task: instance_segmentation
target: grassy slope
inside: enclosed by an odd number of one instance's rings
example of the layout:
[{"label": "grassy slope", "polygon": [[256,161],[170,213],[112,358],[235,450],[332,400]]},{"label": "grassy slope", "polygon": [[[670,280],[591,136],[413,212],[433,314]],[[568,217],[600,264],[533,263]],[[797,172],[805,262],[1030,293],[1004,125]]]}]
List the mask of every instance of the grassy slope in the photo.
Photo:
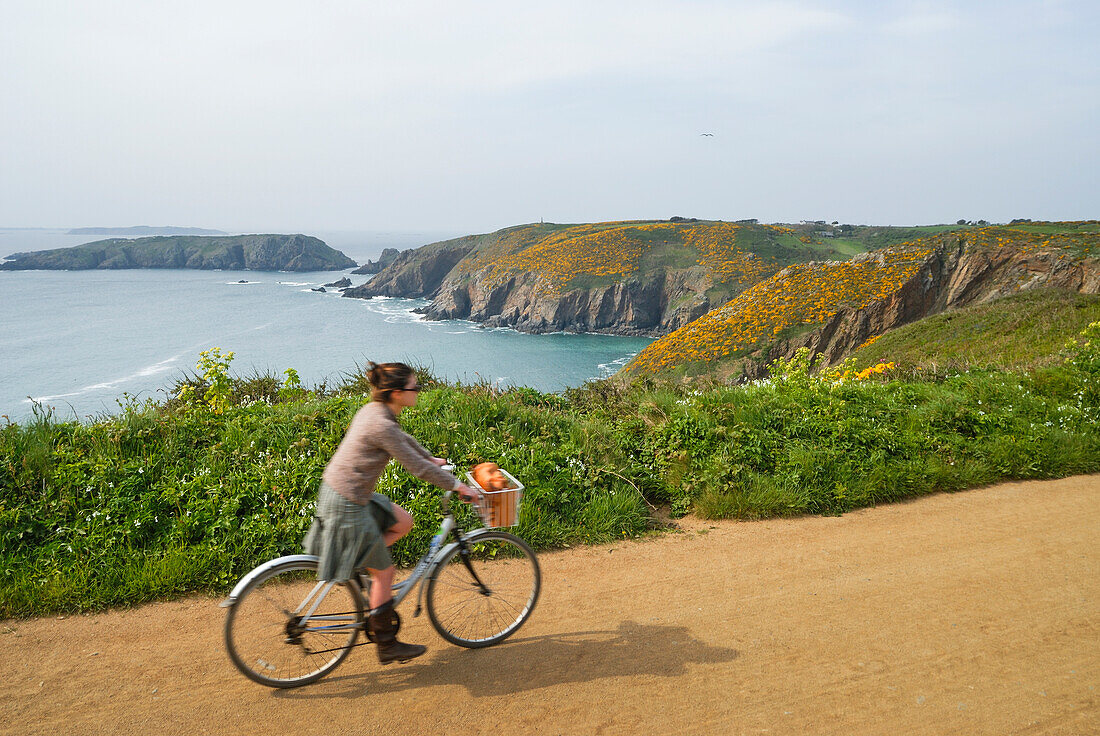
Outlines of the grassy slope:
[{"label": "grassy slope", "polygon": [[969,226],[961,225],[932,225],[930,226],[898,227],[867,227],[861,226],[851,235],[840,235],[828,241],[839,249],[852,255],[867,250],[874,250],[942,233],[973,229]]},{"label": "grassy slope", "polygon": [[[1075,359],[1022,375],[995,370],[929,373],[907,380],[831,380],[795,363],[778,369],[776,380],[741,387],[717,386],[707,389],[651,379],[597,382],[562,396],[433,383],[427,375],[419,407],[402,415],[402,423],[428,447],[466,467],[485,459],[497,460],[527,485],[519,533],[539,549],[639,535],[650,528],[648,505],[669,504],[675,512],[695,511],[703,516],[752,518],[809,513],[832,513],[935,491],[956,490],[1008,478],[1039,478],[1100,471],[1100,323],[1091,342],[1078,350]],[[218,412],[200,402],[132,405],[120,415],[86,423],[56,422],[44,415],[26,424],[0,427],[0,617],[126,605],[201,590],[226,590],[246,569],[271,556],[299,551],[322,470],[363,399],[361,377],[352,376],[336,395],[283,388],[272,375],[236,380],[230,402]],[[415,514],[414,532],[395,547],[395,560],[413,561],[438,523],[438,491],[391,466],[379,487]]]},{"label": "grassy slope", "polygon": [[[300,551],[323,469],[364,397],[353,390],[338,396],[318,396],[303,391],[279,404],[278,380],[264,377],[237,391],[235,403],[218,414],[201,405],[131,406],[121,415],[87,423],[55,422],[45,415],[25,425],[0,427],[0,615],[128,604],[193,590],[223,589],[264,558]],[[519,530],[537,549],[611,539],[642,533],[648,526],[647,510],[618,445],[599,441],[609,433],[603,422],[574,420],[553,409],[563,400],[520,389],[499,397],[482,388],[461,388],[436,384],[421,395],[421,407],[402,416],[402,424],[428,447],[467,468],[484,459],[496,459],[526,482],[526,510]],[[395,561],[409,565],[417,559],[438,524],[439,491],[393,466],[384,475],[379,486],[416,516],[416,528],[394,548]],[[616,469],[617,477],[596,469]]]},{"label": "grassy slope", "polygon": [[1088,221],[1060,222],[1028,222],[1012,224],[1008,226],[1012,229],[1043,234],[1070,233],[1100,233],[1100,221],[1092,220]]},{"label": "grassy slope", "polygon": [[895,362],[899,367],[946,368],[997,366],[1005,368],[1028,369],[1057,362],[1059,350],[1089,324],[1100,320],[1100,296],[1050,290],[1021,293],[989,303],[933,316],[888,332],[852,354],[858,369],[884,361]]}]

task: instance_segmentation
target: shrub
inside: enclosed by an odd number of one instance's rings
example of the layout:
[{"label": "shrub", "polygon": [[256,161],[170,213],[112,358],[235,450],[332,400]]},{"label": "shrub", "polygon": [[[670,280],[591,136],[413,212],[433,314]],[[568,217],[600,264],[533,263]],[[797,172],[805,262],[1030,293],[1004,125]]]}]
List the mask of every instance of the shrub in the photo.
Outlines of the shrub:
[{"label": "shrub", "polygon": [[[657,378],[594,382],[560,396],[524,389],[448,385],[423,374],[420,404],[402,414],[402,423],[427,446],[464,468],[494,459],[527,486],[519,533],[540,549],[635,536],[651,529],[650,506],[665,504],[675,513],[747,519],[810,513],[830,514],[936,491],[953,491],[1011,478],[1041,478],[1100,471],[1100,398],[1097,394],[1096,324],[1067,349],[1065,363],[1029,373],[971,369],[903,379],[888,370],[857,379],[845,368],[815,372],[806,352],[772,365],[772,378],[740,386],[691,387]],[[38,406],[31,421],[0,428],[0,617],[131,604],[197,590],[222,591],[264,558],[300,551],[322,471],[365,398],[358,392],[330,394],[301,386],[292,371],[276,383],[275,402],[240,393],[242,378],[219,383],[231,357],[214,353],[189,402],[125,404],[120,414],[85,423],[60,422]],[[391,464],[378,487],[415,515],[415,528],[393,551],[398,565],[414,562],[438,524],[440,492]],[[473,511],[461,506],[461,519],[473,523]],[[208,400],[207,386],[221,386]]]}]

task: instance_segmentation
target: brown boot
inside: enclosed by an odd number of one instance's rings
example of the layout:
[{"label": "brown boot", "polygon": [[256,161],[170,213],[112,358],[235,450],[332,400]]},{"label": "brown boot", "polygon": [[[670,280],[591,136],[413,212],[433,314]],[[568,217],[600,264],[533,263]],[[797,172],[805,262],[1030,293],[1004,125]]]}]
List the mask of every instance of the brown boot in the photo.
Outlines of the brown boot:
[{"label": "brown boot", "polygon": [[376,642],[379,660],[381,664],[388,664],[395,661],[405,662],[421,655],[426,651],[426,646],[407,644],[398,641],[396,637],[397,627],[394,615],[392,599],[382,605],[370,611],[369,622],[371,637]]}]

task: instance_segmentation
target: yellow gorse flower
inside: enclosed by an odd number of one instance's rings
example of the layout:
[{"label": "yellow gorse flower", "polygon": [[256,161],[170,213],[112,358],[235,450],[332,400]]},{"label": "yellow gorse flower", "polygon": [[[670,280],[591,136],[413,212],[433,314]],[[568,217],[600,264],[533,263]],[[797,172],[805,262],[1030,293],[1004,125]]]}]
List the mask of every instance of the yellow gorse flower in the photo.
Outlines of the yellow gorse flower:
[{"label": "yellow gorse flower", "polygon": [[[548,233],[543,225],[529,225],[514,229],[501,237],[493,247],[482,249],[462,263],[460,271],[468,275],[478,274],[486,287],[494,287],[519,274],[534,274],[538,283],[537,291],[542,294],[561,293],[578,277],[601,277],[613,280],[622,280],[639,271],[641,259],[656,248],[686,248],[695,252],[695,263],[706,271],[716,283],[735,283],[743,287],[751,285],[779,270],[779,264],[742,249],[737,244],[738,232],[745,226],[729,223],[607,222],[563,227]],[[791,229],[759,224],[756,229],[770,230],[779,235],[792,235]]]}]

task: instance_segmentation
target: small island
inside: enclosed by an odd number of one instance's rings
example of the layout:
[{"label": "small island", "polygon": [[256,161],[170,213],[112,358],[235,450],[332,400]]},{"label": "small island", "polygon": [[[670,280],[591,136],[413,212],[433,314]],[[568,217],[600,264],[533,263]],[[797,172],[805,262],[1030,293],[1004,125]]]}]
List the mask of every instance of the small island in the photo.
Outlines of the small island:
[{"label": "small island", "polygon": [[224,236],[229,234],[224,231],[204,228],[167,226],[160,227],[144,226],[116,227],[89,227],[73,228],[67,231],[69,235],[77,235],[106,236],[123,237],[172,236],[194,235],[207,236]]},{"label": "small island", "polygon": [[232,236],[168,236],[131,239],[115,238],[101,240],[73,247],[12,254],[0,266],[0,270],[64,270],[173,268],[178,269],[285,271],[322,271],[341,270],[357,267],[356,262],[317,238],[300,234],[253,234]]}]

